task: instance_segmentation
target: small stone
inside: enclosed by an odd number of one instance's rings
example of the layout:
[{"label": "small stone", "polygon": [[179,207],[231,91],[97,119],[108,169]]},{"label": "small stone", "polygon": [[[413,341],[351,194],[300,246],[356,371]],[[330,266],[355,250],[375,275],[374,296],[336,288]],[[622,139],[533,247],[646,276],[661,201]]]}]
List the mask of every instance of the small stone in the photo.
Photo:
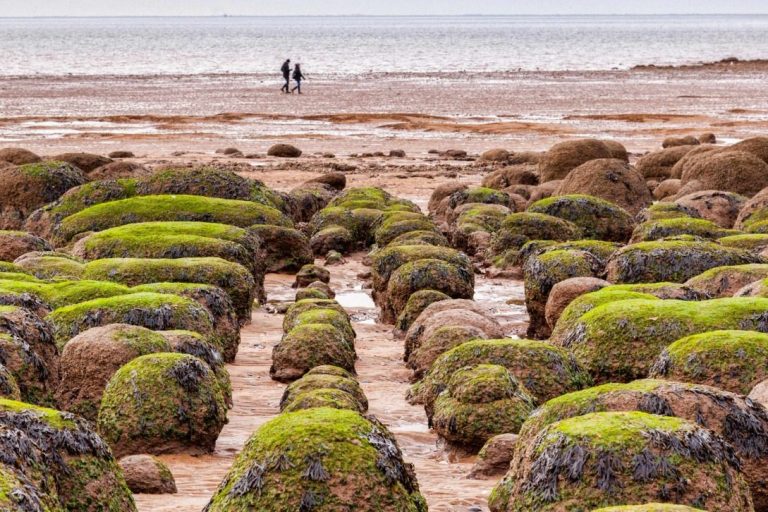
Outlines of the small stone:
[{"label": "small stone", "polygon": [[133,455],[127,456],[119,460],[118,463],[123,470],[128,487],[133,493],[142,494],[173,494],[178,493],[173,475],[165,464],[157,458],[150,455],[143,455]]}]

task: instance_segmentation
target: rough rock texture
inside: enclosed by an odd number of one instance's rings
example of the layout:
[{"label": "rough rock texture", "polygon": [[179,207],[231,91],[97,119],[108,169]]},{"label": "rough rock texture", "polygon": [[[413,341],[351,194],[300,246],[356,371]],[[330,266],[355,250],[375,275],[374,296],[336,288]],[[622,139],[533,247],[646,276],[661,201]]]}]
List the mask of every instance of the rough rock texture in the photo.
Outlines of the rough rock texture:
[{"label": "rough rock texture", "polygon": [[519,437],[517,434],[506,433],[494,436],[487,441],[478,454],[478,459],[467,478],[480,479],[499,477],[505,474],[508,469],[514,453],[516,443]]},{"label": "rough rock texture", "polygon": [[553,329],[561,315],[568,305],[575,299],[581,295],[599,290],[611,284],[609,282],[595,277],[574,277],[559,282],[554,285],[551,290],[548,297],[545,308],[545,318],[548,326]]},{"label": "rough rock texture", "polygon": [[42,161],[40,157],[31,151],[21,148],[4,148],[0,150],[0,161],[15,165],[22,165],[41,162]]},{"label": "rough rock texture", "polygon": [[751,153],[732,150],[703,155],[698,158],[682,173],[681,180],[683,187],[692,182],[699,182],[698,190],[715,190],[732,192],[748,196],[753,196],[768,185],[768,163]]},{"label": "rough rock texture", "polygon": [[0,261],[12,262],[25,253],[36,251],[50,251],[53,249],[47,241],[35,235],[20,231],[0,231]]},{"label": "rough rock texture", "polygon": [[747,198],[736,193],[713,190],[707,190],[686,195],[675,200],[676,204],[695,210],[701,218],[711,221],[724,228],[732,228],[739,213],[746,203]]},{"label": "rough rock texture", "polygon": [[585,238],[625,243],[631,235],[635,222],[631,215],[626,211],[612,203],[595,197],[583,195],[567,195],[544,199],[533,204],[528,207],[528,212],[545,214],[564,219],[571,222],[581,228]]},{"label": "rough rock texture", "polygon": [[685,145],[681,146],[673,147],[650,153],[642,157],[636,162],[635,166],[638,172],[640,172],[645,179],[650,179],[654,178],[660,181],[670,178],[672,173],[672,169],[676,163],[688,153],[692,148],[692,146]]},{"label": "rough rock texture", "polygon": [[591,160],[613,158],[612,152],[604,142],[592,139],[567,141],[554,145],[544,154],[539,163],[539,171],[542,182],[564,179],[574,169]]},{"label": "rough rock texture", "polygon": [[99,155],[80,152],[82,153],[67,153],[61,154],[51,157],[51,161],[59,161],[68,163],[78,168],[87,174],[100,167],[112,162],[112,159]]},{"label": "rough rock texture", "polygon": [[166,465],[155,456],[143,455],[132,455],[121,458],[118,462],[124,473],[127,485],[133,493],[150,494],[174,494],[178,491],[172,474]]},{"label": "rough rock texture", "polygon": [[275,144],[269,148],[267,153],[269,157],[270,156],[285,158],[296,158],[301,156],[302,152],[301,150],[289,144]]},{"label": "rough rock texture", "polygon": [[554,195],[583,194],[594,196],[618,205],[634,215],[652,203],[651,193],[643,178],[637,171],[624,161],[615,159],[596,159],[588,162],[575,169],[565,177]]}]

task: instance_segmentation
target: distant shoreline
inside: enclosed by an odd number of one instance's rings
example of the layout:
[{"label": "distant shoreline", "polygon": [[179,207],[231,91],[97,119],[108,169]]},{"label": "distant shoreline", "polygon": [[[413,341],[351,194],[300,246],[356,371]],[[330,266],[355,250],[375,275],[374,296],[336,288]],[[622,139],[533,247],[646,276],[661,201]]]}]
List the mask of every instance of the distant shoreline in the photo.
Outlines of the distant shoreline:
[{"label": "distant shoreline", "polygon": [[0,15],[0,20],[77,19],[182,19],[251,18],[263,19],[276,18],[395,18],[497,18],[501,17],[510,18],[538,18],[542,17],[555,18],[583,18],[606,17],[642,17],[653,18],[676,17],[720,17],[724,16],[741,17],[768,16],[768,12],[736,13],[725,12],[709,13],[670,13],[592,13],[570,14],[536,13],[525,14],[505,13],[489,13],[483,14],[477,13],[455,14],[316,14],[294,14],[272,15],[244,14],[174,15],[72,15],[8,16]]}]

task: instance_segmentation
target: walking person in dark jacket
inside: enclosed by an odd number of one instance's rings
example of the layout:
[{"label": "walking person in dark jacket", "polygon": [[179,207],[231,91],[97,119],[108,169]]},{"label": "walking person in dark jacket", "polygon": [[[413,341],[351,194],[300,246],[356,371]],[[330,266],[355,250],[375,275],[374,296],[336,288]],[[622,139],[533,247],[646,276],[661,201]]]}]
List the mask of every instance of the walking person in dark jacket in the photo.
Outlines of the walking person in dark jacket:
[{"label": "walking person in dark jacket", "polygon": [[283,64],[281,69],[285,82],[281,90],[281,91],[285,93],[289,93],[291,70],[290,65],[291,61],[288,58]]},{"label": "walking person in dark jacket", "polygon": [[293,73],[293,79],[296,83],[296,85],[290,92],[292,93],[298,89],[298,94],[302,94],[301,91],[301,81],[305,78],[301,71],[300,65],[301,64],[297,63],[294,68]]}]

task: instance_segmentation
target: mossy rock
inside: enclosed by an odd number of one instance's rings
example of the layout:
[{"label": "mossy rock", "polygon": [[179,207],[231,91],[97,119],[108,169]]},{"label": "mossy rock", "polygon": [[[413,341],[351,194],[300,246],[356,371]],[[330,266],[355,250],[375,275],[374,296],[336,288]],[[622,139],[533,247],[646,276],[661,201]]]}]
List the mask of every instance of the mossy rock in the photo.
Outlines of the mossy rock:
[{"label": "mossy rock", "polygon": [[240,331],[240,326],[246,322],[242,319],[238,319],[232,302],[228,294],[220,288],[210,285],[183,283],[154,283],[146,285],[138,286],[131,289],[131,293],[147,293],[170,294],[176,295],[194,300],[203,306],[211,315],[213,326],[213,334],[206,333],[207,340],[215,345],[220,352],[225,362],[233,362],[237,354],[241,340]]},{"label": "mossy rock", "polygon": [[[43,512],[65,512],[58,500],[52,485],[45,481],[42,486],[37,482],[44,480],[43,469],[28,470],[24,472],[16,470],[4,464],[0,464],[0,510],[15,511],[33,510]],[[25,436],[24,440],[31,444]],[[11,431],[15,434],[20,431]],[[33,479],[37,481],[29,482]],[[52,492],[48,491],[49,487]]]},{"label": "mossy rock", "polygon": [[387,247],[392,247],[400,245],[412,246],[413,245],[420,245],[448,247],[449,243],[445,236],[437,232],[429,230],[417,230],[407,232],[400,235],[395,238],[389,243]]},{"label": "mossy rock", "polygon": [[54,342],[53,334],[50,324],[28,310],[13,306],[0,306],[0,362],[13,376],[19,388],[21,399],[39,405],[50,406],[54,404],[54,392],[60,380],[59,365],[59,355]]},{"label": "mossy rock", "polygon": [[549,215],[537,213],[525,212],[523,213],[513,213],[506,218],[499,229],[492,238],[490,249],[495,256],[502,256],[509,251],[516,252],[531,240],[545,240],[564,241],[581,239],[583,235],[582,229],[572,222]]},{"label": "mossy rock", "polygon": [[193,331],[181,330],[170,330],[168,331],[156,331],[156,333],[164,337],[170,346],[171,351],[194,356],[204,361],[213,371],[219,384],[225,400],[227,407],[231,408],[233,404],[232,395],[232,388],[230,376],[225,364],[225,360],[219,348],[214,344],[208,341],[205,336]]},{"label": "mossy rock", "polygon": [[380,188],[376,187],[355,187],[343,191],[330,202],[329,206],[342,206],[346,207],[361,202],[367,202],[378,209],[384,210],[394,198],[391,194]]},{"label": "mossy rock", "polygon": [[290,206],[292,218],[297,222],[309,222],[316,213],[327,206],[337,193],[335,189],[329,185],[318,183],[305,183],[287,193],[287,202]]},{"label": "mossy rock", "polygon": [[723,237],[718,239],[718,243],[724,246],[743,249],[755,252],[759,252],[768,247],[768,234],[740,234]]},{"label": "mossy rock", "polygon": [[430,219],[423,215],[411,212],[395,212],[385,218],[376,229],[374,235],[376,244],[380,247],[384,247],[399,236],[405,233],[413,231],[430,231],[439,232],[434,224]]},{"label": "mossy rock", "polygon": [[315,214],[309,225],[309,231],[314,235],[328,228],[336,226],[345,228],[351,235],[355,247],[364,247],[373,243],[374,239],[373,234],[375,229],[380,223],[384,216],[384,212],[380,209],[367,207],[350,208],[341,206],[329,206]]},{"label": "mossy rock", "polygon": [[85,266],[84,278],[105,281],[115,282],[128,286],[135,286],[153,283],[196,283],[213,285],[225,290],[231,299],[238,317],[243,321],[249,320],[254,300],[262,292],[251,273],[241,265],[218,258],[147,259],[140,258],[110,258],[88,262]]},{"label": "mossy rock", "polygon": [[62,378],[56,390],[56,402],[58,407],[81,416],[91,421],[96,420],[104,389],[111,378],[123,365],[140,356],[153,353],[170,352],[171,347],[163,336],[143,327],[121,324],[110,324],[85,331],[70,340],[63,349],[60,361]]},{"label": "mossy rock", "polygon": [[349,316],[346,312],[341,312],[334,308],[323,308],[319,307],[310,309],[290,318],[284,325],[285,332],[289,332],[299,326],[309,324],[326,324],[331,325],[343,333],[345,339],[350,346],[353,346],[356,334],[351,324]]},{"label": "mossy rock", "polygon": [[516,263],[523,267],[529,258],[551,251],[564,250],[575,250],[587,252],[591,254],[600,261],[603,267],[610,258],[622,245],[614,242],[610,242],[595,240],[577,240],[565,242],[557,242],[549,240],[533,240],[525,244],[517,254]]},{"label": "mossy rock", "polygon": [[436,329],[430,334],[423,337],[407,356],[406,365],[414,371],[414,378],[419,379],[427,372],[438,357],[444,353],[468,341],[490,338],[489,334],[477,326],[469,325],[446,325]]},{"label": "mossy rock", "polygon": [[395,328],[403,333],[407,331],[419,315],[432,303],[450,299],[450,297],[444,293],[434,290],[420,290],[414,293],[409,297],[403,310],[399,315],[395,324]]},{"label": "mossy rock", "polygon": [[92,234],[76,243],[73,250],[74,254],[87,260],[94,260],[108,258],[135,258],[168,259],[195,257],[217,257],[243,265],[256,277],[265,272],[267,266],[257,255],[262,242],[249,230],[229,225],[201,222],[148,222],[125,225]]},{"label": "mossy rock", "polygon": [[531,443],[541,430],[551,423],[593,412],[620,411],[634,411],[678,417],[701,425],[722,436],[736,451],[741,460],[743,471],[751,487],[757,511],[763,510],[768,503],[768,493],[763,485],[766,473],[765,459],[768,455],[768,446],[764,434],[768,425],[768,413],[764,407],[748,400],[743,396],[708,386],[662,380],[645,379],[625,384],[606,384],[571,393],[552,399],[533,412],[521,429],[519,442],[521,447]]},{"label": "mossy rock", "polygon": [[637,220],[641,223],[650,222],[667,219],[685,218],[692,219],[700,219],[701,216],[698,210],[688,206],[670,202],[658,202],[641,211],[637,216]]},{"label": "mossy rock", "polygon": [[275,380],[282,382],[288,382],[298,379],[315,366],[326,365],[338,366],[350,372],[354,372],[354,364],[356,357],[354,348],[345,337],[344,333],[330,324],[304,324],[296,327],[285,334],[280,342],[273,349],[270,376]]},{"label": "mossy rock", "polygon": [[137,185],[137,189],[141,195],[160,195],[183,194],[225,199],[250,200],[252,195],[253,181],[230,171],[207,166],[199,166],[184,168],[166,168],[155,172],[151,175],[140,179]]},{"label": "mossy rock", "polygon": [[648,503],[650,504],[636,505],[626,505],[596,509],[591,512],[707,512],[698,508],[694,508],[682,505],[678,505],[665,503]]},{"label": "mossy rock", "polygon": [[426,500],[420,495],[412,467],[404,463],[395,439],[382,424],[372,418],[366,418],[353,411],[324,408],[311,409],[282,414],[259,428],[248,441],[206,508],[207,512],[219,512],[235,510],[269,510],[275,512],[294,512],[298,510],[311,510],[317,512],[335,512],[341,510],[353,510],[361,512],[427,512]]},{"label": "mossy rock", "polygon": [[88,301],[56,309],[47,318],[53,327],[54,338],[60,351],[69,340],[81,332],[94,327],[115,323],[121,323],[146,327],[153,330],[171,330],[178,329],[191,330],[209,336],[215,335],[212,316],[207,309],[192,299],[175,295],[151,293],[135,293],[131,294]]},{"label": "mossy rock", "polygon": [[565,350],[545,342],[526,340],[500,339],[502,340],[478,340],[465,342],[439,356],[422,381],[411,387],[408,398],[412,404],[423,404],[429,407],[441,392],[445,390],[453,373],[463,367],[480,364],[495,364],[503,366],[508,369],[539,403],[568,392],[580,389],[591,384],[591,379],[572,355]]},{"label": "mossy rock", "polygon": [[391,277],[396,270],[407,263],[423,259],[435,259],[447,262],[460,268],[469,273],[473,271],[472,263],[466,255],[454,249],[446,247],[416,245],[410,246],[400,245],[402,246],[387,247],[377,251],[371,255],[371,264],[372,286],[375,293],[381,293],[385,291]]},{"label": "mossy rock", "polygon": [[[320,390],[333,390],[340,391],[350,396],[356,405],[350,409],[363,413],[368,409],[368,401],[358,382],[344,369],[337,367],[333,368],[347,374],[345,375],[332,375],[325,373],[316,373],[317,369],[322,372],[324,367],[316,367],[299,379],[287,386],[280,401],[281,413],[302,395]],[[346,403],[347,399],[342,397],[342,402]],[[323,398],[315,396],[312,398]]]},{"label": "mossy rock", "polygon": [[681,504],[714,510],[751,511],[753,506],[749,488],[739,469],[739,461],[732,447],[720,437],[694,423],[677,418],[634,412],[603,412],[570,418],[548,425],[529,443],[516,452],[508,473],[492,492],[489,503],[492,512],[579,510],[589,510],[610,505],[650,501],[659,497]]},{"label": "mossy rock", "polygon": [[126,199],[136,195],[136,179],[118,179],[114,180],[93,181],[74,187],[66,191],[59,199],[36,210],[29,215],[24,224],[24,228],[46,239],[51,239],[57,234],[62,220],[67,217],[94,205],[111,201]]},{"label": "mossy rock", "polygon": [[585,238],[624,243],[628,241],[631,236],[635,223],[631,215],[621,207],[605,200],[593,196],[581,195],[567,195],[546,198],[538,201],[528,207],[528,212],[544,214],[560,218],[571,222],[581,229]]},{"label": "mossy rock", "polygon": [[314,390],[308,391],[296,395],[291,401],[287,403],[282,412],[286,413],[315,408],[326,408],[341,409],[364,413],[365,409],[359,401],[352,395],[342,390],[329,388],[322,388]]},{"label": "mossy rock", "polygon": [[3,290],[34,295],[50,307],[57,308],[90,300],[124,295],[132,292],[130,288],[120,284],[102,281],[90,280],[58,281],[46,282],[12,281],[6,280],[4,275],[0,275],[0,289]]},{"label": "mossy rock", "polygon": [[739,231],[730,229],[725,229],[710,221],[704,219],[682,218],[671,218],[644,222],[638,225],[632,234],[631,242],[634,243],[652,241],[683,235],[691,235],[706,239],[718,239],[723,237],[736,235],[740,233]]},{"label": "mossy rock", "polygon": [[304,233],[289,227],[269,225],[264,224],[250,227],[248,231],[261,240],[261,246],[258,255],[260,262],[265,268],[267,272],[295,272],[305,265],[314,262],[314,257],[310,245],[309,239]]},{"label": "mossy rock", "polygon": [[12,262],[20,256],[26,253],[36,251],[50,251],[52,248],[47,241],[40,237],[23,231],[5,230],[0,230],[0,261]]},{"label": "mossy rock", "polygon": [[744,287],[754,282],[768,278],[768,264],[751,264],[744,265],[717,267],[706,271],[699,275],[692,278],[685,282],[685,285],[696,291],[712,298],[730,297]]},{"label": "mossy rock", "polygon": [[66,242],[81,233],[92,231],[100,231],[127,224],[140,222],[179,221],[208,222],[226,224],[242,227],[248,227],[255,224],[271,224],[292,227],[292,221],[281,212],[273,208],[248,201],[231,200],[189,195],[159,195],[155,196],[139,196],[95,205],[62,219],[55,241]]},{"label": "mossy rock", "polygon": [[558,283],[567,279],[577,277],[595,277],[602,269],[602,262],[588,252],[576,250],[553,250],[528,258],[523,268],[526,307],[528,311],[530,320],[527,335],[531,338],[542,339],[550,337],[551,330],[546,321],[545,310],[550,291]]},{"label": "mossy rock", "polygon": [[199,454],[212,452],[219,434],[226,421],[226,407],[224,397],[213,372],[205,362],[193,356],[175,353],[146,355],[136,358],[116,372],[110,380],[104,392],[98,416],[98,431],[110,445],[117,456],[142,453],[158,454],[169,453],[186,453]]},{"label": "mossy rock", "polygon": [[17,265],[39,279],[45,280],[56,279],[62,279],[75,280],[82,279],[85,271],[83,264],[75,259],[70,257],[65,257],[55,254],[50,254],[42,253],[36,256],[28,255],[16,261]]},{"label": "mossy rock", "polygon": [[448,203],[451,209],[456,209],[458,206],[470,203],[485,204],[490,204],[501,205],[507,207],[511,206],[511,200],[508,194],[496,189],[484,187],[474,187],[457,191],[450,195]]},{"label": "mossy rock", "polygon": [[329,283],[330,279],[330,271],[321,266],[310,263],[302,266],[296,274],[296,278],[293,287],[297,288],[301,287],[305,287],[315,282]]},{"label": "mossy rock", "polygon": [[435,290],[445,294],[452,298],[472,298],[474,294],[474,271],[442,260],[433,259],[421,259],[407,263],[399,267],[392,275],[387,285],[386,293],[375,297],[381,309],[380,320],[385,323],[393,323],[398,316],[402,313],[411,295],[420,290]]},{"label": "mossy rock", "polygon": [[346,314],[344,308],[336,301],[332,299],[302,299],[289,306],[284,316],[283,323],[283,332],[288,332],[292,326],[296,326],[296,318],[305,312],[315,309],[333,309],[342,314]]},{"label": "mossy rock", "polygon": [[446,389],[437,397],[432,407],[427,408],[428,418],[433,429],[441,436],[450,442],[478,449],[490,438],[501,433],[517,433],[524,421],[533,409],[535,400],[518,380],[503,366],[491,364],[480,364],[459,369],[450,376]]},{"label": "mossy rock", "polygon": [[[88,422],[71,414],[11,400],[0,399],[0,426],[22,431],[40,452],[42,458],[41,462],[47,473],[53,476],[61,510],[74,511],[115,510],[131,512],[136,510],[132,495],[126,484],[122,473],[111,453],[109,446],[92,430]],[[11,451],[4,454],[13,456]]]},{"label": "mossy rock", "polygon": [[[710,331],[734,329],[766,332],[765,312],[768,308],[768,299],[754,298],[729,298],[695,302],[672,300],[649,300],[641,299],[616,301],[603,304],[582,315],[574,325],[553,342],[569,349],[587,370],[597,383],[614,382],[627,382],[647,376],[653,363],[667,346],[681,338]],[[609,359],[604,354],[612,354]]]},{"label": "mossy rock", "polygon": [[761,263],[760,257],[745,250],[723,246],[710,242],[660,241],[630,245],[616,252],[607,263],[606,268],[607,280],[616,283],[650,283],[666,281],[681,283],[712,268],[724,266]]},{"label": "mossy rock", "polygon": [[298,301],[306,299],[331,299],[326,292],[320,289],[316,288],[306,287],[297,290],[295,296],[295,301]]},{"label": "mossy rock", "polygon": [[684,284],[679,283],[661,282],[656,283],[640,283],[632,284],[612,285],[608,288],[611,290],[618,290],[629,291],[648,294],[664,300],[671,300],[699,301],[711,298],[703,293],[699,292]]},{"label": "mossy rock", "polygon": [[768,334],[758,332],[733,330],[731,331],[712,331],[683,338],[674,342],[663,351],[651,369],[650,377],[659,378],[709,385],[746,396],[758,384],[768,377]]},{"label": "mossy rock", "polygon": [[178,493],[174,477],[167,465],[155,456],[144,454],[139,455],[132,455],[121,458],[118,463],[124,472],[127,484],[131,491],[138,494],[173,494]]},{"label": "mossy rock", "polygon": [[320,230],[311,236],[310,245],[314,255],[323,256],[332,250],[346,255],[358,246],[351,232],[343,226],[333,225]]},{"label": "mossy rock", "polygon": [[[20,390],[13,375],[4,365],[0,364],[0,397],[15,400],[21,400],[21,395]],[[0,348],[3,344],[8,342],[9,335],[0,335],[0,338],[4,338],[0,342]]]},{"label": "mossy rock", "polygon": [[654,300],[658,299],[653,295],[629,290],[619,289],[615,286],[610,286],[599,290],[581,295],[569,303],[561,314],[551,333],[550,339],[553,343],[560,344],[564,343],[564,338],[574,327],[582,316],[588,312],[601,305],[617,301],[637,299]]}]

